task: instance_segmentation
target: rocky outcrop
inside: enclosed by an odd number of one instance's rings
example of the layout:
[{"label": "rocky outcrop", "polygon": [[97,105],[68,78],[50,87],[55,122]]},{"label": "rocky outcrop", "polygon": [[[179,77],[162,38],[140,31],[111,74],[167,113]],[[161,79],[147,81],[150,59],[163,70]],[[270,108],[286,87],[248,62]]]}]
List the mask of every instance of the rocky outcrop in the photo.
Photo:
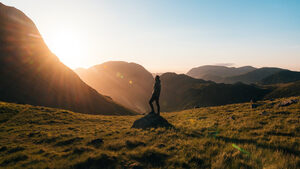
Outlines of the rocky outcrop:
[{"label": "rocky outcrop", "polygon": [[167,128],[171,128],[173,127],[166,119],[159,115],[152,113],[151,113],[137,120],[133,123],[132,128],[146,129],[149,128],[156,128],[160,127]]}]

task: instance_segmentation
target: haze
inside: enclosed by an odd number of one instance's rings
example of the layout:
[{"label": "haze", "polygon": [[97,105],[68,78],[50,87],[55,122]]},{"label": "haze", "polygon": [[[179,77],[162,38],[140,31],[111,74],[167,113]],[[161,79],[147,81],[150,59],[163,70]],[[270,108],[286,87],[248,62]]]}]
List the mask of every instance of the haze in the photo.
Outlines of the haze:
[{"label": "haze", "polygon": [[138,63],[146,67],[151,72],[163,72],[167,71],[184,72],[193,67],[210,64],[228,64],[232,63],[236,66],[252,65],[257,67],[270,66],[286,68],[294,70],[300,70],[300,2],[295,0],[285,1],[281,0],[233,1],[195,1],[153,0],[149,1],[131,0],[126,1],[120,0],[75,0],[71,1],[65,0],[38,1],[34,0],[17,0],[13,1],[7,0],[1,0],[6,4],[20,9],[34,21],[51,51],[57,55],[63,63],[74,69],[80,67],[89,67],[110,60],[121,60]]}]

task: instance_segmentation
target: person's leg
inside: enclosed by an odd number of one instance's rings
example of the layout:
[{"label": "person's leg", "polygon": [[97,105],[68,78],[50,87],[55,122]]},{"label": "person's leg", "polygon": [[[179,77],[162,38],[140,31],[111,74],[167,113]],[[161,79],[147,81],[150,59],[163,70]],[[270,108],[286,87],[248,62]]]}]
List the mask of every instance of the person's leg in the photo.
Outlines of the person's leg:
[{"label": "person's leg", "polygon": [[152,96],[150,100],[149,99],[149,104],[151,108],[151,112],[149,113],[154,113],[154,108],[152,103],[154,100]]},{"label": "person's leg", "polygon": [[157,114],[160,115],[160,110],[159,99],[157,99],[155,100],[157,107]]}]

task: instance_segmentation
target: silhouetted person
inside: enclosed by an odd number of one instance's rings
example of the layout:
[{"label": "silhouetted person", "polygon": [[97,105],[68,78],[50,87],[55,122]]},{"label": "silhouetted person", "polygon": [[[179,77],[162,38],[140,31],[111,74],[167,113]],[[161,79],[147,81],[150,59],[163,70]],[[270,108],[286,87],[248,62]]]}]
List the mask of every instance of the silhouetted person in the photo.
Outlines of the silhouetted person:
[{"label": "silhouetted person", "polygon": [[157,76],[155,78],[155,83],[153,91],[152,96],[149,102],[151,108],[151,112],[149,113],[155,113],[154,108],[152,103],[154,102],[152,101],[155,101],[157,106],[157,112],[158,110],[157,114],[160,115],[160,109],[159,100],[161,88],[160,78],[161,77]]}]

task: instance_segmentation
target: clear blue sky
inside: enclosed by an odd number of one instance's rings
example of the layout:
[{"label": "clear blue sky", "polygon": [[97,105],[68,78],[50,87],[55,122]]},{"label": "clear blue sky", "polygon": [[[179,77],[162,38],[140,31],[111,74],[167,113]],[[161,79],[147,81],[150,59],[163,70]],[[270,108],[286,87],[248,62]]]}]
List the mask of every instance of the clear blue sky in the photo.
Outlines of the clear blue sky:
[{"label": "clear blue sky", "polygon": [[29,16],[36,24],[49,47],[64,63],[72,68],[87,67],[111,60],[121,60],[140,63],[152,72],[163,72],[167,71],[186,72],[192,67],[210,64],[233,64],[237,66],[252,65],[257,67],[272,66],[287,68],[300,71],[300,0],[294,0],[71,0],[53,0],[49,1],[43,0],[1,0],[4,4],[14,6]]}]

